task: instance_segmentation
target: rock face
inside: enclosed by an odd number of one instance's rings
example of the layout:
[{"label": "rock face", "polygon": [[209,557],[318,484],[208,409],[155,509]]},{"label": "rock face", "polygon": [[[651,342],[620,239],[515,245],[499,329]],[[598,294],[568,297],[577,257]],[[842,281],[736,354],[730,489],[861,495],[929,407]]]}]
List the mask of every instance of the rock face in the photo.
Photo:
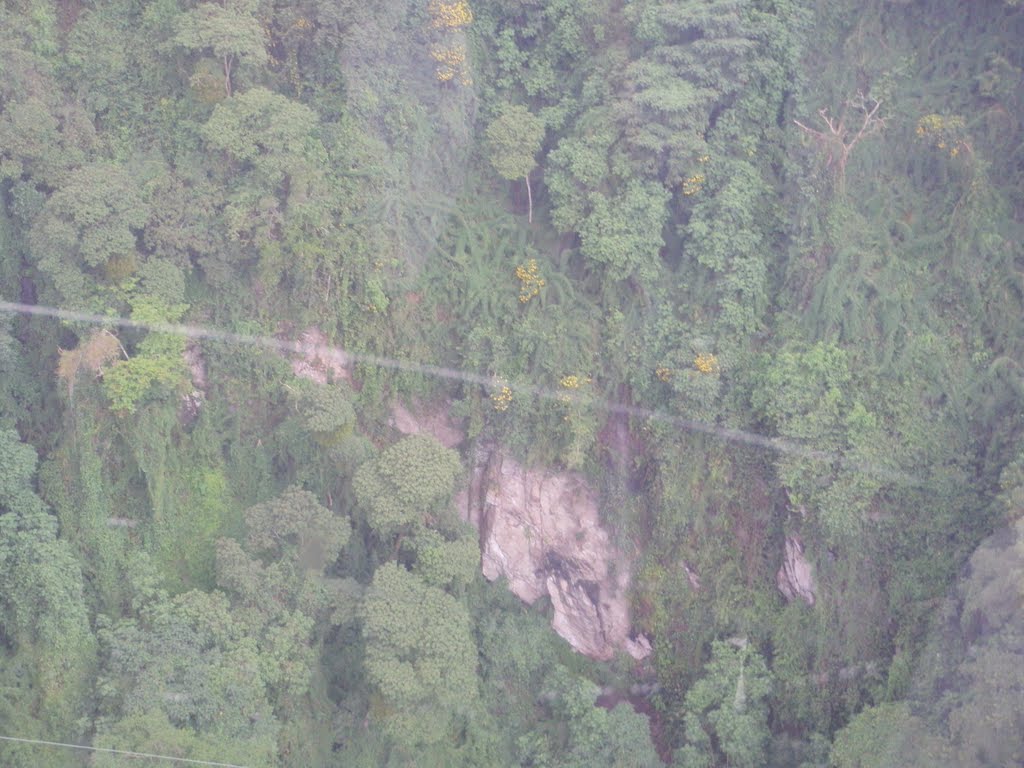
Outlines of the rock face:
[{"label": "rock face", "polygon": [[777,574],[777,587],[788,601],[799,597],[812,606],[815,601],[815,586],[812,567],[804,556],[804,549],[800,540],[792,536],[787,536],[785,543],[784,560]]},{"label": "rock face", "polygon": [[295,356],[292,360],[292,370],[295,375],[325,385],[330,378],[350,380],[349,360],[341,350],[328,344],[327,336],[318,328],[310,327],[301,333],[295,344]]},{"label": "rock face", "polygon": [[628,595],[630,563],[601,526],[596,495],[578,474],[527,469],[495,450],[477,468],[463,507],[469,520],[479,526],[483,573],[490,581],[505,576],[512,591],[530,605],[543,595],[549,596],[554,610],[553,628],[578,651],[596,659],[608,660],[621,649],[640,659],[651,653],[647,638],[632,636]]},{"label": "rock face", "polygon": [[446,448],[455,448],[465,440],[465,433],[450,415],[444,406],[428,407],[421,403],[413,402],[411,410],[399,401],[392,404],[390,424],[401,434],[408,435],[425,433],[431,435]]}]

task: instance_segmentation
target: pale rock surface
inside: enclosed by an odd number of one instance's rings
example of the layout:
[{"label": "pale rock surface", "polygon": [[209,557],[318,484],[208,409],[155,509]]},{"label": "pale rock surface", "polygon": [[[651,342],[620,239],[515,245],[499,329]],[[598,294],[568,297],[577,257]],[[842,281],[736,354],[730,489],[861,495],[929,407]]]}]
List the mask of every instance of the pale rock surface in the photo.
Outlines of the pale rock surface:
[{"label": "pale rock surface", "polygon": [[621,649],[641,660],[652,651],[646,638],[632,636],[629,601],[630,565],[628,558],[613,544],[607,531],[601,527],[596,495],[579,474],[526,468],[497,451],[479,456],[468,491],[458,500],[467,519],[479,526],[483,573],[490,581],[505,576],[512,591],[529,605],[545,594],[550,598],[554,612],[552,627],[578,651],[596,659],[609,660]]},{"label": "pale rock surface", "polygon": [[205,390],[207,383],[207,369],[206,362],[199,344],[195,339],[189,339],[183,352],[183,360],[188,370],[192,384],[192,390],[182,395],[178,413],[179,419],[183,424],[188,425],[194,424],[205,400]]},{"label": "pale rock surface", "polygon": [[403,435],[427,434],[432,436],[446,448],[455,448],[465,440],[465,433],[450,415],[445,404],[431,407],[414,400],[411,410],[399,401],[392,404],[390,425]]},{"label": "pale rock surface", "polygon": [[342,350],[329,344],[326,336],[319,328],[309,327],[301,333],[295,344],[296,357],[292,361],[292,370],[295,375],[325,385],[329,379],[339,380],[341,379],[350,380],[349,360]]},{"label": "pale rock surface", "polygon": [[815,585],[812,566],[804,556],[804,548],[799,539],[793,536],[787,536],[785,543],[784,557],[783,562],[777,574],[777,587],[787,600],[792,600],[798,597],[813,606],[815,600]]}]

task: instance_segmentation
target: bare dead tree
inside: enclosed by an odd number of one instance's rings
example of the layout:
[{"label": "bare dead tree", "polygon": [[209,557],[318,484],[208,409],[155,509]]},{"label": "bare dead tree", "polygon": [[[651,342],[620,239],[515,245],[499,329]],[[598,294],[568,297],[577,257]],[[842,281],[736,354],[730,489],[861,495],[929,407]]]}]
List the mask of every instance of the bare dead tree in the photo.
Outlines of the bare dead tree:
[{"label": "bare dead tree", "polygon": [[856,95],[844,103],[839,118],[830,116],[827,107],[819,110],[818,114],[826,128],[822,130],[812,128],[798,120],[794,120],[795,124],[813,139],[827,155],[826,168],[835,167],[836,183],[840,193],[845,192],[845,169],[851,152],[858,143],[867,137],[879,132],[885,127],[886,119],[878,116],[881,101],[866,96],[859,90]]}]

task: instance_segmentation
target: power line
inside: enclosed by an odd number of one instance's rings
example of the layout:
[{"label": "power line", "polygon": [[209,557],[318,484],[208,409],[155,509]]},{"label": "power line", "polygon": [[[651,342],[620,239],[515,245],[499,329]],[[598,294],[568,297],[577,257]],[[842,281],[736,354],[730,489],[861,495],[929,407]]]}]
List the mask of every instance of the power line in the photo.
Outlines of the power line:
[{"label": "power line", "polygon": [[[335,346],[289,341],[263,335],[245,334],[187,324],[140,321],[122,317],[94,314],[48,306],[0,301],[0,312],[55,318],[94,325],[139,329],[197,339],[209,339],[238,345],[262,347],[282,352],[304,355],[314,352],[320,357],[414,373],[447,380],[479,385],[492,390],[502,387],[494,377],[452,368],[347,350]],[[920,481],[904,473],[874,464],[853,461],[837,454],[813,449],[784,439],[769,437],[753,432],[684,418],[661,411],[606,401],[529,384],[516,382],[513,390],[539,399],[562,401],[568,396],[575,402],[595,407],[614,414],[666,423],[686,431],[708,435],[730,442],[749,445],[815,462],[835,464],[884,481],[914,486],[921,485]]]},{"label": "power line", "polygon": [[83,750],[121,755],[133,758],[149,758],[203,766],[212,766],[220,768],[250,768],[246,765],[186,758],[165,755],[91,746],[34,739],[5,736],[0,735],[0,740],[37,745]]}]

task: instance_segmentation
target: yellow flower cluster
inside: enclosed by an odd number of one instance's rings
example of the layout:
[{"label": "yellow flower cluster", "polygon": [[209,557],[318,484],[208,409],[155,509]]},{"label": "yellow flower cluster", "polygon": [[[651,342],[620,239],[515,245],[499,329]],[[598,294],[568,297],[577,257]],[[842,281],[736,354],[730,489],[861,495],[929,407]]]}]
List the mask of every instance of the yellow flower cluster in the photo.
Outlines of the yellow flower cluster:
[{"label": "yellow flower cluster", "polygon": [[705,154],[698,158],[698,162],[701,164],[704,164],[710,161],[710,156]]},{"label": "yellow flower cluster", "polygon": [[919,138],[926,140],[936,148],[942,150],[949,150],[950,157],[956,157],[964,146],[966,146],[963,136],[965,129],[965,123],[962,117],[956,116],[948,117],[936,114],[930,114],[921,118],[918,122],[915,132]]},{"label": "yellow flower cluster", "polygon": [[687,196],[691,196],[700,192],[706,179],[704,173],[697,173],[684,180],[682,186],[683,194]]},{"label": "yellow flower cluster", "polygon": [[526,303],[535,296],[539,295],[540,289],[544,287],[545,283],[544,279],[539,276],[539,268],[536,259],[531,259],[524,265],[517,266],[515,273],[516,278],[521,281],[519,300],[522,303]]},{"label": "yellow flower cluster", "polygon": [[465,71],[466,55],[466,50],[463,44],[458,43],[453,45],[435,45],[431,47],[431,57],[436,61],[436,77],[439,82],[450,82],[459,74],[460,80],[464,85],[469,85],[469,78]]},{"label": "yellow flower cluster", "polygon": [[509,408],[513,398],[511,388],[506,383],[490,395],[493,406],[496,411],[503,412]]},{"label": "yellow flower cluster", "polygon": [[473,20],[472,12],[466,0],[458,0],[448,3],[441,0],[431,0],[428,6],[428,11],[431,17],[431,26],[435,29],[458,29],[469,25]]},{"label": "yellow flower cluster", "polygon": [[[559,383],[562,389],[574,391],[579,390],[582,385],[588,385],[592,383],[592,378],[589,376],[582,378],[574,374],[570,374],[560,378]],[[572,402],[573,398],[568,391],[559,394],[558,399],[561,402],[567,404]]]},{"label": "yellow flower cluster", "polygon": [[670,369],[664,366],[659,366],[655,371],[656,377],[661,381],[667,383],[672,379],[674,372]]},{"label": "yellow flower cluster", "polygon": [[700,373],[709,374],[717,372],[719,367],[717,359],[713,354],[707,353],[701,353],[696,356],[693,362],[695,367]]}]

